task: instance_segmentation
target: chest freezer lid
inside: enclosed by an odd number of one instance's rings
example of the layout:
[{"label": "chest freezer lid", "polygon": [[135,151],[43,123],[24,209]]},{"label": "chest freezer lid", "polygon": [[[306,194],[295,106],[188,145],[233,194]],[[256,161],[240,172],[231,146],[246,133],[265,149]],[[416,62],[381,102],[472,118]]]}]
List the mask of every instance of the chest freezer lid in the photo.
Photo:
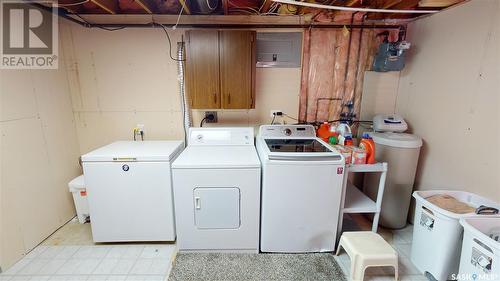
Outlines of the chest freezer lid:
[{"label": "chest freezer lid", "polygon": [[169,161],[173,159],[183,147],[183,141],[118,141],[92,151],[82,156],[82,162],[100,162],[123,161]]},{"label": "chest freezer lid", "polygon": [[211,146],[197,146],[189,145],[172,164],[172,169],[190,169],[217,168],[226,169],[256,168],[260,168],[261,164],[254,146],[248,145],[244,145],[234,146],[236,145],[226,146],[217,145]]}]

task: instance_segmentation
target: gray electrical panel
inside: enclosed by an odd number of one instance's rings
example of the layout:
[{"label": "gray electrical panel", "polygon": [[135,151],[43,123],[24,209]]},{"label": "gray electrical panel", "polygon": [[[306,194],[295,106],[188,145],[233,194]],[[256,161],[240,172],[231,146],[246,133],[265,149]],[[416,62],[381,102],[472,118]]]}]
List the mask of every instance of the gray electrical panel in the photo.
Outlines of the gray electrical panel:
[{"label": "gray electrical panel", "polygon": [[396,42],[385,42],[379,45],[378,51],[374,59],[372,70],[379,72],[396,71],[400,71],[404,68],[405,64],[405,56],[406,52],[410,47],[410,43],[403,41]]},{"label": "gray electrical panel", "polygon": [[295,68],[299,68],[301,65],[302,37],[302,32],[257,32],[257,67]]}]

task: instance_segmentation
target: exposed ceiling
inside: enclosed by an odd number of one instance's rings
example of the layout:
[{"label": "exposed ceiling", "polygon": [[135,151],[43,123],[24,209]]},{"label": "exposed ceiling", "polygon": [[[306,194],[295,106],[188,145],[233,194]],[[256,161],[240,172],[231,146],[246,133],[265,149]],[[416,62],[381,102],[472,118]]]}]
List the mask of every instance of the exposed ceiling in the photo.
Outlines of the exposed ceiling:
[{"label": "exposed ceiling", "polygon": [[[279,0],[58,0],[58,6],[65,13],[82,15],[86,20],[97,19],[97,21],[106,22],[101,15],[127,15],[129,22],[132,15],[151,15],[163,17],[164,24],[172,22],[181,15],[184,23],[191,22],[185,18],[199,19],[206,24],[210,23],[211,19],[215,22],[221,21],[226,22],[238,23],[238,19],[243,24],[255,21],[262,24],[276,22],[300,25],[319,23],[324,25],[333,24],[341,24],[350,23],[353,18],[354,11],[343,11],[331,9],[308,7],[292,4],[279,3]],[[296,2],[311,4],[318,4],[333,8],[338,7],[383,9],[390,10],[413,10],[438,11],[466,1],[467,0],[304,0]],[[408,21],[426,15],[425,13],[397,13],[387,12],[383,13],[369,12],[369,13],[359,13],[355,19],[358,24],[365,14],[365,23],[391,23]],[[109,23],[119,23],[116,18]]]}]

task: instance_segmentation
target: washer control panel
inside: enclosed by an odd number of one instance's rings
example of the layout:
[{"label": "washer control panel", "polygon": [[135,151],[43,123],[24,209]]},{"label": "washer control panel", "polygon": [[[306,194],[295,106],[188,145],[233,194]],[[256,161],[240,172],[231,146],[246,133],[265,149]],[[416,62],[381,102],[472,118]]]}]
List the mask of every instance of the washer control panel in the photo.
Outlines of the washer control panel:
[{"label": "washer control panel", "polygon": [[311,125],[262,125],[259,130],[259,134],[264,137],[315,137],[316,135],[314,127]]}]

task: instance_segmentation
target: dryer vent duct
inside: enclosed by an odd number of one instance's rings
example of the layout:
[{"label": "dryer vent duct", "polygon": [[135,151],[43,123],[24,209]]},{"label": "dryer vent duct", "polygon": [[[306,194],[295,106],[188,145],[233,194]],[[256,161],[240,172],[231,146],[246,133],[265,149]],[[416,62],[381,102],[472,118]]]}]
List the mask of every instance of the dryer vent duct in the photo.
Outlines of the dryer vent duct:
[{"label": "dryer vent duct", "polygon": [[181,102],[181,107],[183,114],[183,124],[185,137],[184,141],[186,146],[187,144],[188,134],[189,128],[192,124],[190,110],[188,101],[187,97],[185,93],[185,80],[184,73],[185,51],[185,47],[184,42],[177,42],[177,55],[178,71],[179,91]]}]

